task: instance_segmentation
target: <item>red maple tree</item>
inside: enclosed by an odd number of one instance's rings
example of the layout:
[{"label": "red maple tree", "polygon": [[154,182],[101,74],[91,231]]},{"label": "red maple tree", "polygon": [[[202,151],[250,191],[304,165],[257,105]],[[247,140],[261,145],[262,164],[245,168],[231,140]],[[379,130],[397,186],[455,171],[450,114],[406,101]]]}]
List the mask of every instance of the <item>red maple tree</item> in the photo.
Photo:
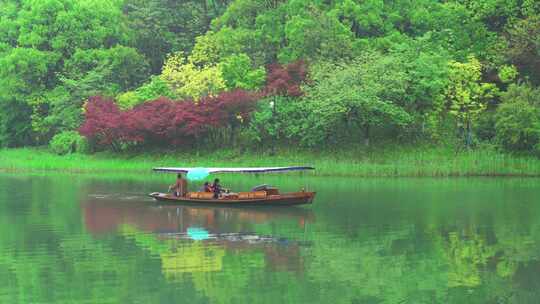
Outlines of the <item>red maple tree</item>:
[{"label": "red maple tree", "polygon": [[268,72],[265,90],[266,95],[277,95],[294,97],[298,97],[302,95],[301,85],[305,80],[307,76],[307,68],[305,62],[300,60],[287,65],[272,64],[268,68]]},{"label": "red maple tree", "polygon": [[302,95],[301,86],[307,75],[306,65],[302,60],[288,65],[269,65],[266,85],[261,94],[240,89],[220,93],[216,96],[209,96],[202,98],[198,103],[191,100],[174,101],[164,97],[138,105],[132,109],[125,111],[121,111],[113,100],[99,96],[91,97],[85,106],[85,121],[79,130],[81,134],[101,145],[110,145],[116,150],[119,144],[174,146],[190,144],[217,129],[225,128],[230,131],[230,142],[234,143],[234,137],[239,126],[249,121],[252,113],[256,108],[257,100],[265,96],[278,95],[296,97]]}]

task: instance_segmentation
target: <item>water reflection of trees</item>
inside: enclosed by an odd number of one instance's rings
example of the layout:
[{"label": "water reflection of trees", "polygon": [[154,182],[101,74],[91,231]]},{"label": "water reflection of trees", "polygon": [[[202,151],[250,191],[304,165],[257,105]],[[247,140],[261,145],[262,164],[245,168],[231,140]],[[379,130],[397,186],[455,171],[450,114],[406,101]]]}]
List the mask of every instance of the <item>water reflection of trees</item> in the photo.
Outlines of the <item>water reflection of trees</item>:
[{"label": "water reflection of trees", "polygon": [[532,299],[539,294],[539,288],[529,288],[540,280],[540,275],[536,272],[540,253],[540,205],[532,203],[534,196],[523,199],[530,203],[517,206],[503,200],[475,201],[456,193],[456,198],[428,200],[412,191],[406,194],[389,192],[388,200],[360,202],[339,201],[317,212],[319,230],[325,232],[313,236],[310,258],[306,257],[307,273],[317,282],[332,282],[333,288],[319,294],[322,302],[329,302],[336,298],[352,299],[358,302],[407,303],[536,303]]},{"label": "water reflection of trees", "polygon": [[[123,206],[99,201],[84,205],[87,227],[97,235],[114,230],[161,259],[163,273],[170,281],[185,282],[187,273],[195,286],[206,294],[218,297],[227,292],[226,279],[215,280],[218,272],[240,285],[249,285],[249,269],[265,269],[271,273],[285,271],[308,277],[309,282],[325,282],[334,287],[315,294],[320,301],[340,299],[394,303],[408,299],[419,303],[452,302],[484,303],[487,298],[493,301],[514,301],[533,298],[535,291],[522,292],[531,288],[531,278],[537,278],[532,269],[537,265],[540,234],[540,225],[536,222],[521,223],[513,220],[514,226],[504,223],[498,225],[496,216],[489,225],[475,216],[466,216],[456,223],[430,213],[417,221],[406,220],[407,224],[392,222],[392,217],[364,220],[369,224],[340,232],[331,220],[312,224],[323,233],[310,233],[308,247],[299,240],[274,238],[267,224],[278,221],[283,225],[293,225],[298,232],[313,218],[312,213],[303,209],[291,211],[287,209],[264,210],[250,209],[173,207],[157,208],[128,203]],[[204,228],[209,237],[202,241],[195,241],[188,233],[188,229],[194,227]],[[303,294],[303,300],[314,296]],[[298,285],[287,278],[291,286]],[[363,221],[365,216],[359,215],[358,220]],[[238,286],[227,286],[237,290]]]},{"label": "water reflection of trees", "polygon": [[[227,254],[252,256],[247,265],[258,265],[269,270],[301,272],[304,268],[300,248],[306,244],[284,237],[257,232],[257,226],[277,221],[293,223],[297,230],[303,230],[307,222],[314,219],[311,210],[296,208],[233,208],[166,206],[157,207],[147,203],[112,201],[101,198],[86,201],[82,207],[86,226],[89,231],[98,236],[109,232],[120,233],[126,237],[133,240],[141,247],[160,257],[164,274],[173,279],[184,273],[223,271],[223,260]],[[195,228],[206,234],[205,238],[189,233]]]}]

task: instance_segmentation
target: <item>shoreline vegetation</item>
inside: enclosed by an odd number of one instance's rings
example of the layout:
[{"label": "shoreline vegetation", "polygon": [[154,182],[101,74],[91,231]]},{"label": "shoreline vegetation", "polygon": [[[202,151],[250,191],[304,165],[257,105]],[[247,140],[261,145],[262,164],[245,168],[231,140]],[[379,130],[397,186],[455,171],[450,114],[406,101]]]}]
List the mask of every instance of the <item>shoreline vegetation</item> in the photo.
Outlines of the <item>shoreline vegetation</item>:
[{"label": "shoreline vegetation", "polygon": [[501,153],[490,149],[461,151],[457,153],[451,149],[440,148],[402,149],[391,151],[379,150],[365,151],[355,150],[331,152],[281,151],[275,155],[251,152],[242,153],[232,150],[221,150],[217,152],[201,152],[197,153],[179,152],[148,152],[137,154],[128,154],[98,153],[91,155],[79,154],[57,155],[45,149],[38,148],[0,149],[0,173],[48,173],[58,172],[82,174],[111,173],[142,174],[150,172],[152,167],[167,166],[201,167],[208,166],[218,167],[239,166],[270,166],[311,165],[317,169],[313,172],[309,172],[310,176],[343,177],[503,177],[540,177],[540,159]]}]

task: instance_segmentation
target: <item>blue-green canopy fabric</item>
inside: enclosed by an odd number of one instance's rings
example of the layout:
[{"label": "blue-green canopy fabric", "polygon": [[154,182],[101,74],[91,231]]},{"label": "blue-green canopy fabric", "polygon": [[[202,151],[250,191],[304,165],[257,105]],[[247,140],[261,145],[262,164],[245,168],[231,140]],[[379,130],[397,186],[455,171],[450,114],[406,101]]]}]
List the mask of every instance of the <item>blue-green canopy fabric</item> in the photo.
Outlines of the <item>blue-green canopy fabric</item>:
[{"label": "blue-green canopy fabric", "polygon": [[162,172],[177,173],[187,173],[189,178],[190,171],[196,173],[190,173],[194,176],[202,175],[207,172],[208,174],[215,173],[258,173],[281,172],[293,171],[310,170],[314,170],[314,167],[304,166],[290,166],[288,167],[261,167],[229,168],[201,168],[179,167],[163,167],[153,168],[154,171]]},{"label": "blue-green canopy fabric", "polygon": [[203,228],[195,227],[190,227],[187,229],[187,233],[188,237],[194,240],[200,241],[202,240],[206,240],[210,238],[209,232]]},{"label": "blue-green canopy fabric", "polygon": [[188,180],[193,181],[197,181],[205,179],[211,173],[205,168],[193,168],[193,170],[190,170],[188,171],[186,176]]}]

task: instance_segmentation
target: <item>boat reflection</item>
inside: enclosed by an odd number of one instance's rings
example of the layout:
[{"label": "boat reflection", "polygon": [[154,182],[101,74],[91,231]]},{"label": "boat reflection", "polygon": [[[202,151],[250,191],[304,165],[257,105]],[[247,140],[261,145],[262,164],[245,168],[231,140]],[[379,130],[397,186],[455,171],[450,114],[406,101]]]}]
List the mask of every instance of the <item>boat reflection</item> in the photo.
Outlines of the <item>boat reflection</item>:
[{"label": "boat reflection", "polygon": [[173,232],[187,232],[188,227],[203,227],[214,234],[223,233],[251,231],[254,224],[263,224],[277,221],[294,222],[298,228],[304,228],[307,223],[315,219],[312,210],[298,207],[238,207],[186,206],[155,206],[140,200],[126,200],[103,197],[90,197],[81,206],[85,221],[86,228],[93,234],[107,233],[116,231],[120,225],[129,224],[135,226],[139,230],[146,232],[162,233]]},{"label": "boat reflection", "polygon": [[[308,242],[293,239],[280,235],[271,235],[266,233],[256,232],[257,226],[284,225],[288,227],[284,234],[303,235],[309,222],[315,220],[312,211],[308,209],[296,208],[252,208],[164,206],[151,206],[148,202],[131,200],[117,200],[105,197],[91,197],[81,205],[87,230],[96,236],[112,233],[118,233],[133,241],[140,247],[161,258],[162,271],[167,278],[176,279],[183,273],[222,271],[226,255],[249,257],[254,264],[275,271],[290,271],[298,273],[303,272],[304,264],[301,252],[302,247],[309,246]],[[259,263],[254,261],[260,259]]]}]

